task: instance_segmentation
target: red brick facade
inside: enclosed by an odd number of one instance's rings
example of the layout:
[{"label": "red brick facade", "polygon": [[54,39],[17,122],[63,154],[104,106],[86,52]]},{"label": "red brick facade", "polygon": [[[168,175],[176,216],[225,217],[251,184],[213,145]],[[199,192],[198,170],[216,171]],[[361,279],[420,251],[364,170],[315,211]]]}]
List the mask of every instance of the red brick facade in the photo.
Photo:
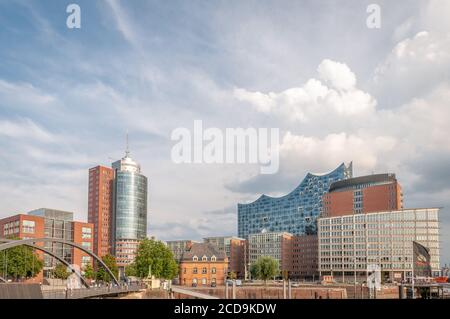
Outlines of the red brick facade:
[{"label": "red brick facade", "polygon": [[112,207],[112,186],[114,175],[114,170],[110,168],[101,166],[97,166],[89,169],[88,212],[88,221],[94,225],[94,229],[93,252],[101,257],[111,253],[111,229]]},{"label": "red brick facade", "polygon": [[[25,239],[32,238],[42,238],[46,237],[45,232],[45,218],[43,217],[31,215],[20,214],[9,217],[0,220],[0,237],[3,238]],[[73,232],[73,238],[70,240],[79,245],[92,249],[93,243],[93,225],[89,223],[80,222],[72,222]],[[78,266],[82,269],[83,267],[83,256],[90,256],[76,248],[72,248],[72,254],[73,258],[70,262]],[[43,274],[42,272],[32,279],[36,282],[42,282]],[[37,251],[39,258],[43,260],[44,253]],[[44,246],[44,243],[37,243],[38,246]],[[92,258],[89,258],[89,262],[92,264]],[[90,232],[85,230],[90,229]],[[83,233],[83,227],[85,231]]]},{"label": "red brick facade", "polygon": [[294,236],[292,244],[292,265],[290,271],[290,278],[318,278],[318,239],[317,235],[306,235],[304,236]]},{"label": "red brick facade", "polygon": [[230,253],[229,268],[229,272],[235,272],[238,278],[244,278],[245,274],[246,251],[246,242],[244,239],[232,238],[230,241]]},{"label": "red brick facade", "polygon": [[[372,185],[362,183],[352,188],[337,189],[323,195],[323,217],[330,217],[341,216],[356,213],[367,213],[403,209],[402,190],[400,184],[393,178],[390,175],[391,181]],[[370,176],[360,178],[370,178]]]}]

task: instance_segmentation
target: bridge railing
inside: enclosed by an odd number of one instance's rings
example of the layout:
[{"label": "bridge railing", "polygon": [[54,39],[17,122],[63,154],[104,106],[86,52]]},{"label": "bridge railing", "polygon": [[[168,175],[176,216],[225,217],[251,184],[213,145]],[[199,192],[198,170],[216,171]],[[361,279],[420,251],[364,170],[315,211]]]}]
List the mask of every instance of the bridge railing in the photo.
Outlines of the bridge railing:
[{"label": "bridge railing", "polygon": [[118,294],[125,293],[136,292],[146,288],[146,286],[142,284],[132,284],[128,285],[124,285],[116,286],[118,285],[95,287],[75,289],[62,289],[48,290],[42,291],[43,297],[45,299],[78,299],[98,297]]}]

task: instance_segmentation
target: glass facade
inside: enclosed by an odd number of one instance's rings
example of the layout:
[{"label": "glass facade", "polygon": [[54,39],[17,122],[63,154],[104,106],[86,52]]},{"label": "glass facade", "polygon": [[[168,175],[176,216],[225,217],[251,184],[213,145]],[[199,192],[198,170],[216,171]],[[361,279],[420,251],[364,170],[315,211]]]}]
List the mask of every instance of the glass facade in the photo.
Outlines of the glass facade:
[{"label": "glass facade", "polygon": [[287,232],[296,235],[313,234],[317,234],[317,219],[322,211],[322,196],[328,191],[331,184],[338,181],[352,177],[352,163],[345,165],[344,163],[330,173],[320,175],[308,173],[299,186],[290,193],[282,197],[276,198],[263,195],[252,203],[246,204],[238,204],[238,236],[242,238],[247,238],[251,234],[261,233],[262,231],[273,232]]},{"label": "glass facade", "polygon": [[116,241],[128,239],[140,240],[146,238],[147,218],[147,178],[144,176],[138,173],[126,171],[117,171],[116,173],[114,193],[115,201],[114,213],[115,233],[115,239]]}]

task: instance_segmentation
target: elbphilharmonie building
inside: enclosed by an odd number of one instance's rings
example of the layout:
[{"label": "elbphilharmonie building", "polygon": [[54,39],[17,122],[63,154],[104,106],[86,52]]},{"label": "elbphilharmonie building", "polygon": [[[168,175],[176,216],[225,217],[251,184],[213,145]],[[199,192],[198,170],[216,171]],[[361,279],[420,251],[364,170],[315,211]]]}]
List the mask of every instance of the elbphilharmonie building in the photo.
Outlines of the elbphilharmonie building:
[{"label": "elbphilharmonie building", "polygon": [[265,195],[260,196],[256,201],[246,204],[238,204],[238,236],[242,238],[246,238],[251,234],[266,232],[287,232],[296,235],[317,234],[317,219],[322,211],[322,196],[327,192],[332,183],[352,177],[352,163],[347,164],[343,163],[332,171],[325,174],[316,174],[308,173],[301,183],[295,189],[285,196],[275,198]]}]

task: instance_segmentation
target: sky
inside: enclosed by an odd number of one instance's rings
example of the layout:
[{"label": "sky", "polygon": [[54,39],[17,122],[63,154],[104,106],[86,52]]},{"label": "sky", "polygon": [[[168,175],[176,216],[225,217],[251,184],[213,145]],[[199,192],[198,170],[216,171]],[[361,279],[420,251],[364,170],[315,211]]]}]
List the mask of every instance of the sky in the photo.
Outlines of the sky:
[{"label": "sky", "polygon": [[[141,164],[143,173],[149,178],[148,234],[162,240],[199,239],[208,236],[237,235],[237,204],[255,200],[263,193],[275,196],[285,194],[297,186],[308,172],[329,172],[343,162],[353,161],[354,175],[394,172],[403,187],[405,207],[441,207],[441,264],[450,263],[450,104],[450,2],[433,0],[387,1],[326,0],[278,1],[201,1],[37,0],[0,0],[0,218],[42,207],[74,211],[76,219],[87,220],[88,168],[98,165],[107,165],[125,155],[125,132],[129,132],[131,156]],[[171,133],[177,128],[193,129],[194,120],[202,120],[205,128],[280,128],[280,168],[277,174],[263,175],[256,164],[177,164],[171,160]],[[72,2],[81,7],[81,29],[68,29],[66,8]],[[366,26],[367,5],[377,3],[381,9],[380,29],[371,29]]]}]

